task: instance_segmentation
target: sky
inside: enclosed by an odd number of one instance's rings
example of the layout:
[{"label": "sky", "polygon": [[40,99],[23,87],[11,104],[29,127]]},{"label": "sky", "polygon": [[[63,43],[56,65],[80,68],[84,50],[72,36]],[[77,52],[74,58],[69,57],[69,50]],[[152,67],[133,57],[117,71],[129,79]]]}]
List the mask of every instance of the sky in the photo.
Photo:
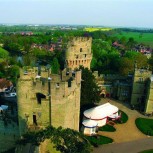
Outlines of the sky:
[{"label": "sky", "polygon": [[9,24],[60,24],[83,25],[97,25],[105,26],[134,27],[140,27],[153,28],[153,0],[0,0],[0,23]]}]

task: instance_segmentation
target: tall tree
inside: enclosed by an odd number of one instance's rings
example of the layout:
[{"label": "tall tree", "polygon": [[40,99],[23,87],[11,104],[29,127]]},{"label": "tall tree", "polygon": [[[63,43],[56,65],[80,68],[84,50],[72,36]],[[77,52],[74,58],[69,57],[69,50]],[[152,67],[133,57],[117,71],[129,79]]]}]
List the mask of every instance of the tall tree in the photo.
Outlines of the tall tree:
[{"label": "tall tree", "polygon": [[82,71],[82,80],[83,80],[81,84],[81,106],[96,103],[94,102],[99,102],[100,100],[99,88],[98,87],[95,81],[95,78],[92,73],[88,68],[85,68],[81,66],[80,68]]},{"label": "tall tree", "polygon": [[55,57],[52,62],[51,67],[51,72],[54,74],[58,74],[60,69],[60,66],[57,58]]}]

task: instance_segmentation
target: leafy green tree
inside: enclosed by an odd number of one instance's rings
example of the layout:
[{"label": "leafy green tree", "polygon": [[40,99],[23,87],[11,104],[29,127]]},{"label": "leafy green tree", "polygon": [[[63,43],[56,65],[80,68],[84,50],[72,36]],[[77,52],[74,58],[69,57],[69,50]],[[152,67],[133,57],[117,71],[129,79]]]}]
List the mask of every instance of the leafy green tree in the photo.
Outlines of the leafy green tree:
[{"label": "leafy green tree", "polygon": [[94,102],[99,102],[100,100],[100,96],[99,89],[95,81],[95,78],[92,73],[88,68],[85,68],[81,66],[80,68],[82,71],[82,80],[83,80],[81,84],[81,106],[96,103]]},{"label": "leafy green tree", "polygon": [[97,59],[93,57],[91,62],[91,66],[90,64],[92,70],[96,70],[97,60]]},{"label": "leafy green tree", "polygon": [[126,45],[129,49],[133,48],[137,43],[134,39],[133,37],[130,37]]},{"label": "leafy green tree", "polygon": [[121,75],[125,75],[125,76],[129,74],[129,72],[133,72],[134,70],[134,60],[132,60],[126,57],[123,57],[121,60],[121,64],[119,68],[119,71]]},{"label": "leafy green tree", "polygon": [[29,132],[23,135],[23,139],[22,139],[18,141],[17,140],[17,144],[25,145],[27,143],[31,143],[34,145],[38,145],[46,139],[50,139],[53,144],[55,144],[55,146],[56,150],[61,152],[62,153],[90,153],[91,151],[91,146],[87,139],[86,140],[85,136],[78,132],[74,130],[68,128],[66,129],[61,128],[63,127],[58,127],[57,129],[51,126],[50,126],[45,129],[40,130],[36,132]]},{"label": "leafy green tree", "polygon": [[18,78],[20,74],[20,70],[19,66],[15,65],[11,66],[8,70],[8,74],[7,74],[9,78],[10,76],[10,79],[14,82],[12,83],[16,83],[17,79]]},{"label": "leafy green tree", "polygon": [[58,59],[55,57],[52,62],[51,67],[51,72],[54,74],[58,74],[60,69],[60,66],[58,62]]},{"label": "leafy green tree", "polygon": [[124,36],[120,38],[120,43],[124,45],[126,45],[127,41],[126,37]]},{"label": "leafy green tree", "polygon": [[6,49],[0,48],[0,59],[6,59],[10,56],[9,55],[8,51],[4,50]]},{"label": "leafy green tree", "polygon": [[153,72],[153,55],[151,55],[151,57],[148,61],[151,71]]},{"label": "leafy green tree", "polygon": [[133,51],[130,51],[126,52],[126,53],[124,57],[128,57],[131,61],[132,63],[133,61],[133,66],[135,61],[137,62],[138,69],[139,68],[144,68],[148,66],[148,60],[146,56],[138,52]]}]

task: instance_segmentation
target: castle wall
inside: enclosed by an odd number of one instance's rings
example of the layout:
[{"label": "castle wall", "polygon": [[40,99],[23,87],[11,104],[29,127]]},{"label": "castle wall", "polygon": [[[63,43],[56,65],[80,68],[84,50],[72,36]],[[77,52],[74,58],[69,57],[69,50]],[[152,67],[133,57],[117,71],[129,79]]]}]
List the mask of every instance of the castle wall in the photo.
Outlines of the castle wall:
[{"label": "castle wall", "polygon": [[148,97],[146,101],[145,113],[149,114],[153,114],[153,83],[151,80],[150,83],[148,91]]},{"label": "castle wall", "polygon": [[[81,78],[81,72],[79,71],[75,72],[75,77],[70,76],[68,80],[61,80],[62,77],[59,75],[51,75],[49,76],[53,79],[49,83],[47,78],[43,78],[43,76],[39,79],[35,79],[36,74],[34,73],[28,73],[28,75],[23,75],[23,73],[21,70],[21,76],[18,81],[17,86],[18,103],[19,121],[20,133],[21,135],[29,129],[38,128],[42,128],[49,125],[49,91],[48,89],[50,85],[51,93],[51,123],[54,127],[58,127],[61,126],[65,128],[69,128],[77,130],[79,130],[79,125],[80,103],[80,98]],[[38,101],[37,96],[36,98],[36,93],[40,93],[47,97],[41,99],[41,105]],[[47,71],[44,76],[46,77],[48,73]],[[45,73],[45,72],[41,73],[41,74]]]},{"label": "castle wall", "polygon": [[90,64],[92,59],[91,46],[92,42],[92,38],[86,37],[76,37],[74,38],[68,42],[66,53],[66,66],[67,68],[71,68],[73,71],[75,68],[79,68],[80,64],[81,65],[90,69]]},{"label": "castle wall", "polygon": [[132,94],[131,97],[131,105],[137,107],[135,108],[139,108],[141,110],[139,111],[144,111],[145,105],[146,105],[147,91],[147,83],[151,76],[151,71],[143,69],[135,69],[133,80]]}]

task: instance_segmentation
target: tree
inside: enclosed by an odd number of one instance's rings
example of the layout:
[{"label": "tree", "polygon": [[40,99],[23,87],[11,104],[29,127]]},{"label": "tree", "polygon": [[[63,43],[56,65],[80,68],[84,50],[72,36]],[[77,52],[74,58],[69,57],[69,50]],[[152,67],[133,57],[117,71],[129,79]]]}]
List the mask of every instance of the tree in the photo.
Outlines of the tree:
[{"label": "tree", "polygon": [[133,72],[134,70],[134,60],[132,60],[126,57],[123,57],[121,60],[121,64],[119,68],[119,71],[121,75],[125,75],[125,76],[129,74],[129,72]]},{"label": "tree", "polygon": [[55,146],[56,150],[61,152],[62,153],[90,153],[91,151],[91,146],[87,139],[86,139],[84,135],[74,130],[67,128],[68,129],[64,129],[61,127],[55,128],[51,126],[50,126],[45,129],[42,129],[38,131],[34,132],[29,132],[23,135],[23,139],[22,139],[18,141],[17,140],[17,144],[25,145],[27,143],[31,143],[34,145],[38,145],[46,139],[50,139],[51,141]]},{"label": "tree", "polygon": [[130,51],[126,52],[126,53],[124,57],[128,57],[131,61],[132,63],[133,61],[133,66],[135,61],[137,62],[138,69],[139,68],[143,68],[148,66],[148,60],[146,56],[138,52],[133,51]]},{"label": "tree", "polygon": [[8,70],[8,74],[7,74],[9,78],[10,76],[10,80],[11,79],[13,83],[16,83],[17,79],[18,78],[20,74],[20,70],[19,66],[15,65],[11,66]]},{"label": "tree", "polygon": [[58,62],[58,59],[55,57],[52,62],[51,67],[51,72],[54,74],[58,74],[60,69],[60,66]]},{"label": "tree", "polygon": [[149,57],[149,62],[148,60],[149,66],[152,68],[150,68],[153,73],[153,56],[152,54],[150,59]]},{"label": "tree", "polygon": [[5,49],[0,48],[0,58],[5,59],[7,59],[9,56],[8,50],[7,52]]},{"label": "tree", "polygon": [[100,100],[100,96],[99,89],[95,81],[95,78],[92,73],[88,68],[85,68],[81,66],[80,68],[82,71],[82,80],[83,80],[81,84],[81,106],[96,103],[94,102],[99,102]]}]

